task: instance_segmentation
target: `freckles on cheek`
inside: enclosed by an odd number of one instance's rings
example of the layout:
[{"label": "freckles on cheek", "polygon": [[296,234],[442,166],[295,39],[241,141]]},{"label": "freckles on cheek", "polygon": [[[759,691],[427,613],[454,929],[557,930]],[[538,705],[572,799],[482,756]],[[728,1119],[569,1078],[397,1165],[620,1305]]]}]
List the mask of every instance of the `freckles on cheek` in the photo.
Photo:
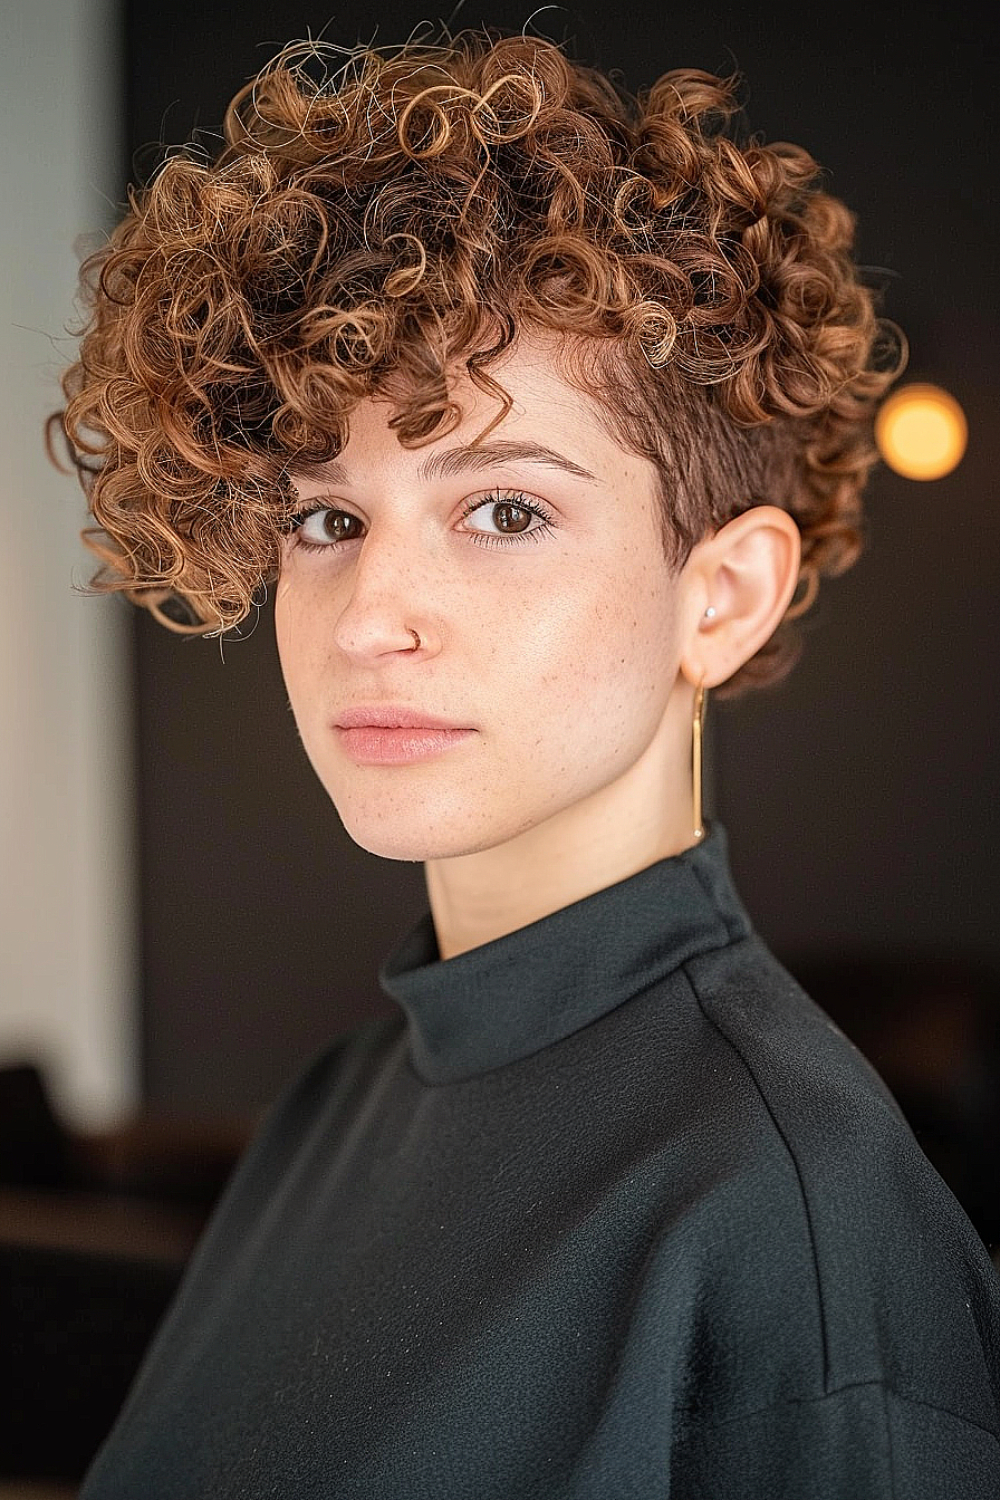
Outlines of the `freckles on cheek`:
[{"label": "freckles on cheek", "polygon": [[280,665],[293,710],[297,718],[306,707],[307,689],[319,666],[316,647],[321,634],[316,631],[314,616],[301,590],[286,586],[284,595],[275,594],[275,637]]}]

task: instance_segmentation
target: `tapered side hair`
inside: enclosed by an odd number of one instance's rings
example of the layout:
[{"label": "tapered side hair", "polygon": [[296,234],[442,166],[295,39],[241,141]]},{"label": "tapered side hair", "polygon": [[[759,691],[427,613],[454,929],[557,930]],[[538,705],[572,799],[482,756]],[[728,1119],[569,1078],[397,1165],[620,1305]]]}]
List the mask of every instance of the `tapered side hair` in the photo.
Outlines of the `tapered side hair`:
[{"label": "tapered side hair", "polygon": [[802,651],[796,621],[814,600],[821,576],[843,573],[863,547],[862,493],[874,460],[873,411],[902,363],[902,341],[882,320],[853,258],[854,215],[822,187],[819,166],[801,146],[738,138],[739,81],[689,69],[666,72],[637,94],[544,39],[482,27],[432,42],[348,49],[291,44],[233,98],[214,160],[196,145],[171,152],[147,185],[130,193],[130,211],[81,273],[85,319],[77,360],[64,375],[65,408],[55,415],[85,488],[94,523],[84,535],[101,562],[94,587],[124,591],[174,628],[218,633],[241,622],[277,571],[282,539],[297,508],[289,473],[335,457],[347,441],[351,408],[368,395],[390,396],[398,441],[411,448],[444,436],[463,418],[452,392],[456,372],[496,400],[496,426],[512,403],[490,368],[525,332],[554,333],[560,372],[593,401],[610,436],[656,465],[665,557],[679,571],[696,543],[751,505],[776,504],[792,514],[803,538],[800,586],[777,632],[715,695],[778,682]]}]

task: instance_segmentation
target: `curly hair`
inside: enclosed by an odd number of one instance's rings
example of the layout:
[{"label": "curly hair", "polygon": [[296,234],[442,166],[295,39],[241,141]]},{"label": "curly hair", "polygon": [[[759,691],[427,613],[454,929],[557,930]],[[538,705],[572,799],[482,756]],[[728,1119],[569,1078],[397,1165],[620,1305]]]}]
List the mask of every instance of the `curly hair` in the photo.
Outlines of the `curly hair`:
[{"label": "curly hair", "polygon": [[[350,410],[367,395],[391,394],[398,441],[411,448],[449,433],[463,417],[448,384],[457,369],[501,404],[492,430],[512,401],[487,368],[527,329],[555,331],[566,378],[595,399],[609,435],[656,466],[667,561],[679,570],[698,541],[753,504],[777,503],[794,517],[802,537],[800,587],[776,633],[716,694],[779,681],[802,652],[792,622],[813,603],[821,574],[841,574],[862,550],[861,494],[874,459],[873,411],[901,362],[901,340],[883,322],[852,258],[854,215],[819,186],[819,167],[798,145],[734,139],[740,81],[690,69],[670,71],[636,94],[544,39],[482,27],[439,42],[342,49],[292,43],[231,101],[214,161],[195,145],[171,153],[80,276],[88,316],[77,360],[64,375],[61,423],[97,524],[83,534],[102,564],[92,586],[124,591],[173,628],[218,633],[239,623],[274,576],[296,502],[288,473],[336,457],[348,438]],[[324,65],[330,51],[347,57],[332,75]]]}]

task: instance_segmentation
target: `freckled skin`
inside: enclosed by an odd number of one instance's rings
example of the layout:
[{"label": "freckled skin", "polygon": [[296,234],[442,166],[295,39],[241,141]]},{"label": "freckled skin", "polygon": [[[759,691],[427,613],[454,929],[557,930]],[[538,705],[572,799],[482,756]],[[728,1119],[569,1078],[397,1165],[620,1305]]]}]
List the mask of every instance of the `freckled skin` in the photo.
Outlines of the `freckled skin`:
[{"label": "freckled skin", "polygon": [[[588,401],[562,379],[545,347],[522,342],[496,372],[516,403],[489,438],[531,438],[581,463],[599,478],[597,486],[553,468],[521,463],[425,482],[415,472],[429,451],[470,442],[495,415],[496,405],[463,378],[454,389],[465,415],[461,426],[431,445],[405,450],[387,424],[394,408],[386,401],[365,400],[350,416],[350,438],[341,456],[353,483],[332,488],[319,479],[300,482],[301,497],[358,516],[366,529],[359,538],[317,553],[286,545],[276,599],[276,629],[283,672],[302,742],[348,833],[363,847],[383,857],[424,861],[443,954],[518,926],[694,842],[690,801],[691,685],[680,672],[678,575],[670,573],[662,549],[652,464],[620,448],[596,423]],[[396,702],[472,728],[475,733],[438,756],[406,766],[361,766],[345,755],[333,726],[344,706]],[[553,518],[551,530],[502,546],[488,546],[463,518],[462,503],[499,487],[539,499]]]}]

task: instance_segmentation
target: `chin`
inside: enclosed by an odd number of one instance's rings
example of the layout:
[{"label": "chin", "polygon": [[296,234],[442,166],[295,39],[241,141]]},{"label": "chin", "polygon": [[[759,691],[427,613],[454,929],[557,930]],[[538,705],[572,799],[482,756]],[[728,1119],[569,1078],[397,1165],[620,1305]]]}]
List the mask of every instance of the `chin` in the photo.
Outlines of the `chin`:
[{"label": "chin", "polygon": [[388,827],[355,826],[342,819],[346,832],[358,847],[377,857],[404,862],[419,862],[448,857],[466,850],[449,848],[440,838],[435,838],[426,830],[419,831]]},{"label": "chin", "polygon": [[342,825],[353,842],[366,851],[380,858],[412,862],[423,862],[470,852],[468,835],[464,841],[450,824],[447,816],[423,814],[412,805],[404,810],[383,805],[376,811],[369,807],[335,804]]},{"label": "chin", "polygon": [[453,803],[438,807],[422,806],[414,799],[401,806],[386,798],[375,811],[369,801],[361,805],[353,799],[334,803],[342,825],[353,842],[366,851],[381,858],[412,862],[422,862],[460,857],[502,845],[531,826],[531,818],[519,825],[506,818],[493,822],[483,817],[481,807],[473,811]]}]

